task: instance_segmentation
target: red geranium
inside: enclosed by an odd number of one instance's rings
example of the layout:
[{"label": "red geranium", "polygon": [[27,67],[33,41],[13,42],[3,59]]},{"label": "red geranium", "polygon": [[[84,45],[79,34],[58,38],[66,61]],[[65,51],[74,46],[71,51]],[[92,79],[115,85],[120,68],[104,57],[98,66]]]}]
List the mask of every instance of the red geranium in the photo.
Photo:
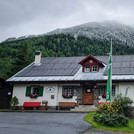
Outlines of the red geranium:
[{"label": "red geranium", "polygon": [[102,95],[102,98],[106,98],[106,94],[104,92]]}]

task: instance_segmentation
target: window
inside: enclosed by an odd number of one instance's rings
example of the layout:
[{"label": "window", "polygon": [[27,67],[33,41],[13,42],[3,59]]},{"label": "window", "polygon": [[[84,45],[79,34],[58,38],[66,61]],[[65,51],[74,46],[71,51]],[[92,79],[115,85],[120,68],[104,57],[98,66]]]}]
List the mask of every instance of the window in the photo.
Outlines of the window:
[{"label": "window", "polygon": [[86,91],[86,93],[91,93],[92,91],[92,89],[87,88]]},{"label": "window", "polygon": [[97,65],[93,65],[92,68],[92,72],[97,72]]},{"label": "window", "polygon": [[84,72],[90,72],[90,66],[84,66]]},{"label": "window", "polygon": [[33,95],[38,95],[39,91],[39,87],[33,87],[32,92]]},{"label": "window", "polygon": [[[101,95],[106,94],[106,88],[108,88],[104,85],[102,85],[101,87],[100,85],[99,92],[99,96],[103,96]],[[115,96],[115,85],[113,85],[112,88],[112,96]]]},{"label": "window", "polygon": [[26,89],[26,96],[28,96],[32,98],[36,97],[43,96],[43,88],[45,87],[41,86],[27,86]]},{"label": "window", "polygon": [[65,98],[72,98],[73,96],[77,96],[79,88],[78,86],[63,86],[62,92],[62,96]]},{"label": "window", "polygon": [[78,96],[76,95],[80,92],[80,88],[78,86],[74,86],[73,89],[73,96]]},{"label": "window", "polygon": [[115,85],[113,85],[112,88],[112,96],[115,96]]},{"label": "window", "polygon": [[106,87],[107,86],[103,85],[99,87],[99,96],[103,96],[101,95],[106,94]]}]

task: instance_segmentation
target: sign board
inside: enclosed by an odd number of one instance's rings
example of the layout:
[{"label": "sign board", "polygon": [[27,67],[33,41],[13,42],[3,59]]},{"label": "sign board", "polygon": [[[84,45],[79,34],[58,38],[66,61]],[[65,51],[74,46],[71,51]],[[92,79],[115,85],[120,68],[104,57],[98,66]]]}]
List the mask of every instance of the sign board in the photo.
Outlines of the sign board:
[{"label": "sign board", "polygon": [[45,91],[47,92],[45,93],[54,93],[55,92],[55,88],[53,87],[47,87]]}]

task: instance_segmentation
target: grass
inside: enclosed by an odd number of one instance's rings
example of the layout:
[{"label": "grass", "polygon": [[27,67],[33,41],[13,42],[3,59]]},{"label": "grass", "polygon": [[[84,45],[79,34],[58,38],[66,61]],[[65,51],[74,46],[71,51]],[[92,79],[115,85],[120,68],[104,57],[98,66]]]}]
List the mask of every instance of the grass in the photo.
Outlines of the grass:
[{"label": "grass", "polygon": [[84,117],[85,122],[86,120],[87,122],[92,124],[91,128],[101,129],[105,130],[114,131],[125,132],[134,133],[134,119],[129,119],[129,125],[128,126],[120,127],[111,127],[103,125],[97,124],[93,119],[93,115],[94,117],[95,112],[89,112],[91,113],[87,113],[89,114]]},{"label": "grass", "polygon": [[11,111],[11,109],[0,109],[0,112],[7,111]]}]

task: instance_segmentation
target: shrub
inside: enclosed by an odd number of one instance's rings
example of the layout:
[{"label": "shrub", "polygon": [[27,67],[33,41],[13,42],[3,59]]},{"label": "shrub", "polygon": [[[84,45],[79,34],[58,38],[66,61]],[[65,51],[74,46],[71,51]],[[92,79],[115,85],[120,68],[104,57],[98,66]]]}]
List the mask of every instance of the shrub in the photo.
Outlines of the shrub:
[{"label": "shrub", "polygon": [[101,104],[99,105],[98,108],[96,112],[98,113],[113,114],[113,113],[116,114],[120,114],[124,115],[128,117],[132,117],[132,107],[129,106],[134,102],[128,97],[122,97],[121,93],[120,95],[117,95],[114,99],[111,104],[105,104],[107,103]]},{"label": "shrub", "polygon": [[99,105],[97,111],[95,112],[99,113],[110,114],[110,115],[114,113],[115,114],[119,113],[118,112],[118,106],[116,102],[112,102],[112,106],[111,104],[105,104],[107,103],[101,104]]},{"label": "shrub", "polygon": [[131,111],[132,111],[131,107],[130,107],[133,102],[129,97],[122,97],[121,93],[120,95],[117,95],[114,99],[114,100],[118,106],[118,108],[119,112],[118,110],[119,114],[122,114],[126,116],[131,116]]},{"label": "shrub", "polygon": [[127,126],[128,124],[128,118],[126,118],[126,117],[122,115],[112,114],[111,115],[102,113],[103,114],[98,114],[97,112],[94,116],[94,121],[95,121],[100,124],[103,124],[109,126]]},{"label": "shrub", "polygon": [[11,99],[10,104],[10,105],[14,107],[18,104],[19,104],[19,101],[17,97],[15,96]]}]

